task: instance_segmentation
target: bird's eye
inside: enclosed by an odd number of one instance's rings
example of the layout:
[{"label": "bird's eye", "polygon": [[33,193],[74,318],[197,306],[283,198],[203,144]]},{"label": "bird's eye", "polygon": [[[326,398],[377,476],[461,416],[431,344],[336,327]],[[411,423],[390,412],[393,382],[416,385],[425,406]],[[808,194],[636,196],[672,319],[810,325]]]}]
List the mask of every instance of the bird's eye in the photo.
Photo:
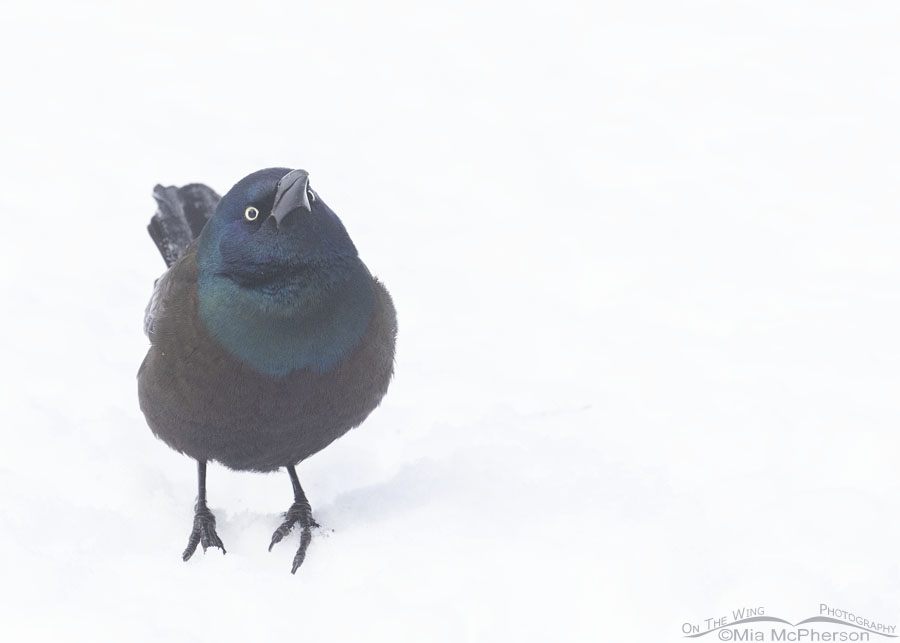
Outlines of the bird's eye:
[{"label": "bird's eye", "polygon": [[252,206],[248,206],[245,210],[244,216],[246,220],[251,221],[255,221],[259,215],[259,211],[256,207]]},{"label": "bird's eye", "polygon": [[315,202],[316,198],[315,194],[311,188],[308,188],[308,195],[310,202],[310,203]]}]

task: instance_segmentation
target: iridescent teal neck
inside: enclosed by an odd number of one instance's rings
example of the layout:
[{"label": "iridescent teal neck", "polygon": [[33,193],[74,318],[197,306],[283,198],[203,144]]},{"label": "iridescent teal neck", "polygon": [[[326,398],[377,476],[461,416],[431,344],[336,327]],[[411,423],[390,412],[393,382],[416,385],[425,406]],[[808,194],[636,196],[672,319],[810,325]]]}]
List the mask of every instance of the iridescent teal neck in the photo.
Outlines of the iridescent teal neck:
[{"label": "iridescent teal neck", "polygon": [[375,298],[371,275],[357,257],[336,271],[329,268],[313,268],[298,275],[294,283],[282,284],[275,290],[244,287],[224,274],[202,269],[198,283],[199,315],[211,335],[235,357],[261,373],[275,377],[282,377],[294,370],[307,369],[320,373],[330,371],[358,345],[369,325]]}]

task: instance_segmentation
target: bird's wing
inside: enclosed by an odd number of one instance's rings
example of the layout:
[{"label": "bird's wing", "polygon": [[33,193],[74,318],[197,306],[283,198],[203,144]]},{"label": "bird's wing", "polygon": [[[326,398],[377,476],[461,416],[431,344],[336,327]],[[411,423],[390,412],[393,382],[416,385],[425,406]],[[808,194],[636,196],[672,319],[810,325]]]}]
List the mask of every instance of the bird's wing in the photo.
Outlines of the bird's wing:
[{"label": "bird's wing", "polygon": [[174,282],[174,268],[169,268],[164,274],[155,281],[153,292],[145,310],[144,325],[144,331],[147,336],[152,342],[156,331],[155,322],[160,319],[164,309],[167,296],[171,289]]},{"label": "bird's wing", "polygon": [[206,185],[195,183],[178,188],[174,186],[165,187],[161,185],[155,186],[153,194],[158,206],[157,211],[151,219],[148,230],[168,266],[172,266],[184,253],[192,241],[197,238],[206,222],[213,214],[220,199],[219,195]]},{"label": "bird's wing", "polygon": [[191,315],[186,310],[195,305],[196,292],[198,273],[195,257],[197,243],[191,242],[176,262],[155,281],[153,292],[145,310],[144,331],[153,345],[157,344],[162,333],[172,331],[172,320],[183,320]]}]

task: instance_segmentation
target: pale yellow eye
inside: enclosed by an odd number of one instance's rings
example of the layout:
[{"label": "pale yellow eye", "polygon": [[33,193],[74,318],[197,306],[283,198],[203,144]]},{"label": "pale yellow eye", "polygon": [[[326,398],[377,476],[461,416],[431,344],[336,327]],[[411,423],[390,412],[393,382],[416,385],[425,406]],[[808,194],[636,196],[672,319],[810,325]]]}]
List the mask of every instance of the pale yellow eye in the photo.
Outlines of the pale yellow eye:
[{"label": "pale yellow eye", "polygon": [[256,207],[252,206],[248,206],[245,210],[244,216],[248,221],[252,221],[256,220],[259,215],[259,211]]}]

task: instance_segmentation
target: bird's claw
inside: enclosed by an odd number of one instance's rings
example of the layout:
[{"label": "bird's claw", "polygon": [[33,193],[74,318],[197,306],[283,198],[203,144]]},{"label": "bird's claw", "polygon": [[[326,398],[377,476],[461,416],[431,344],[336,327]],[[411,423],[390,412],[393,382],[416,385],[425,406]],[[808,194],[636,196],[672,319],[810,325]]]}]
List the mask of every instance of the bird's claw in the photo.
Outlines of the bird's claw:
[{"label": "bird's claw", "polygon": [[195,509],[195,514],[193,527],[188,544],[182,555],[183,560],[186,561],[190,559],[199,544],[202,546],[204,553],[210,547],[216,547],[221,549],[224,555],[226,551],[222,542],[215,530],[216,521],[214,516],[210,510],[203,504],[198,503]]},{"label": "bird's claw", "polygon": [[311,540],[311,529],[320,527],[312,517],[310,505],[306,502],[294,502],[290,508],[284,515],[284,521],[274,532],[268,549],[271,551],[275,544],[279,542],[293,530],[294,526],[299,524],[301,528],[301,542],[293,560],[291,574],[295,573],[305,558],[306,552]]}]

